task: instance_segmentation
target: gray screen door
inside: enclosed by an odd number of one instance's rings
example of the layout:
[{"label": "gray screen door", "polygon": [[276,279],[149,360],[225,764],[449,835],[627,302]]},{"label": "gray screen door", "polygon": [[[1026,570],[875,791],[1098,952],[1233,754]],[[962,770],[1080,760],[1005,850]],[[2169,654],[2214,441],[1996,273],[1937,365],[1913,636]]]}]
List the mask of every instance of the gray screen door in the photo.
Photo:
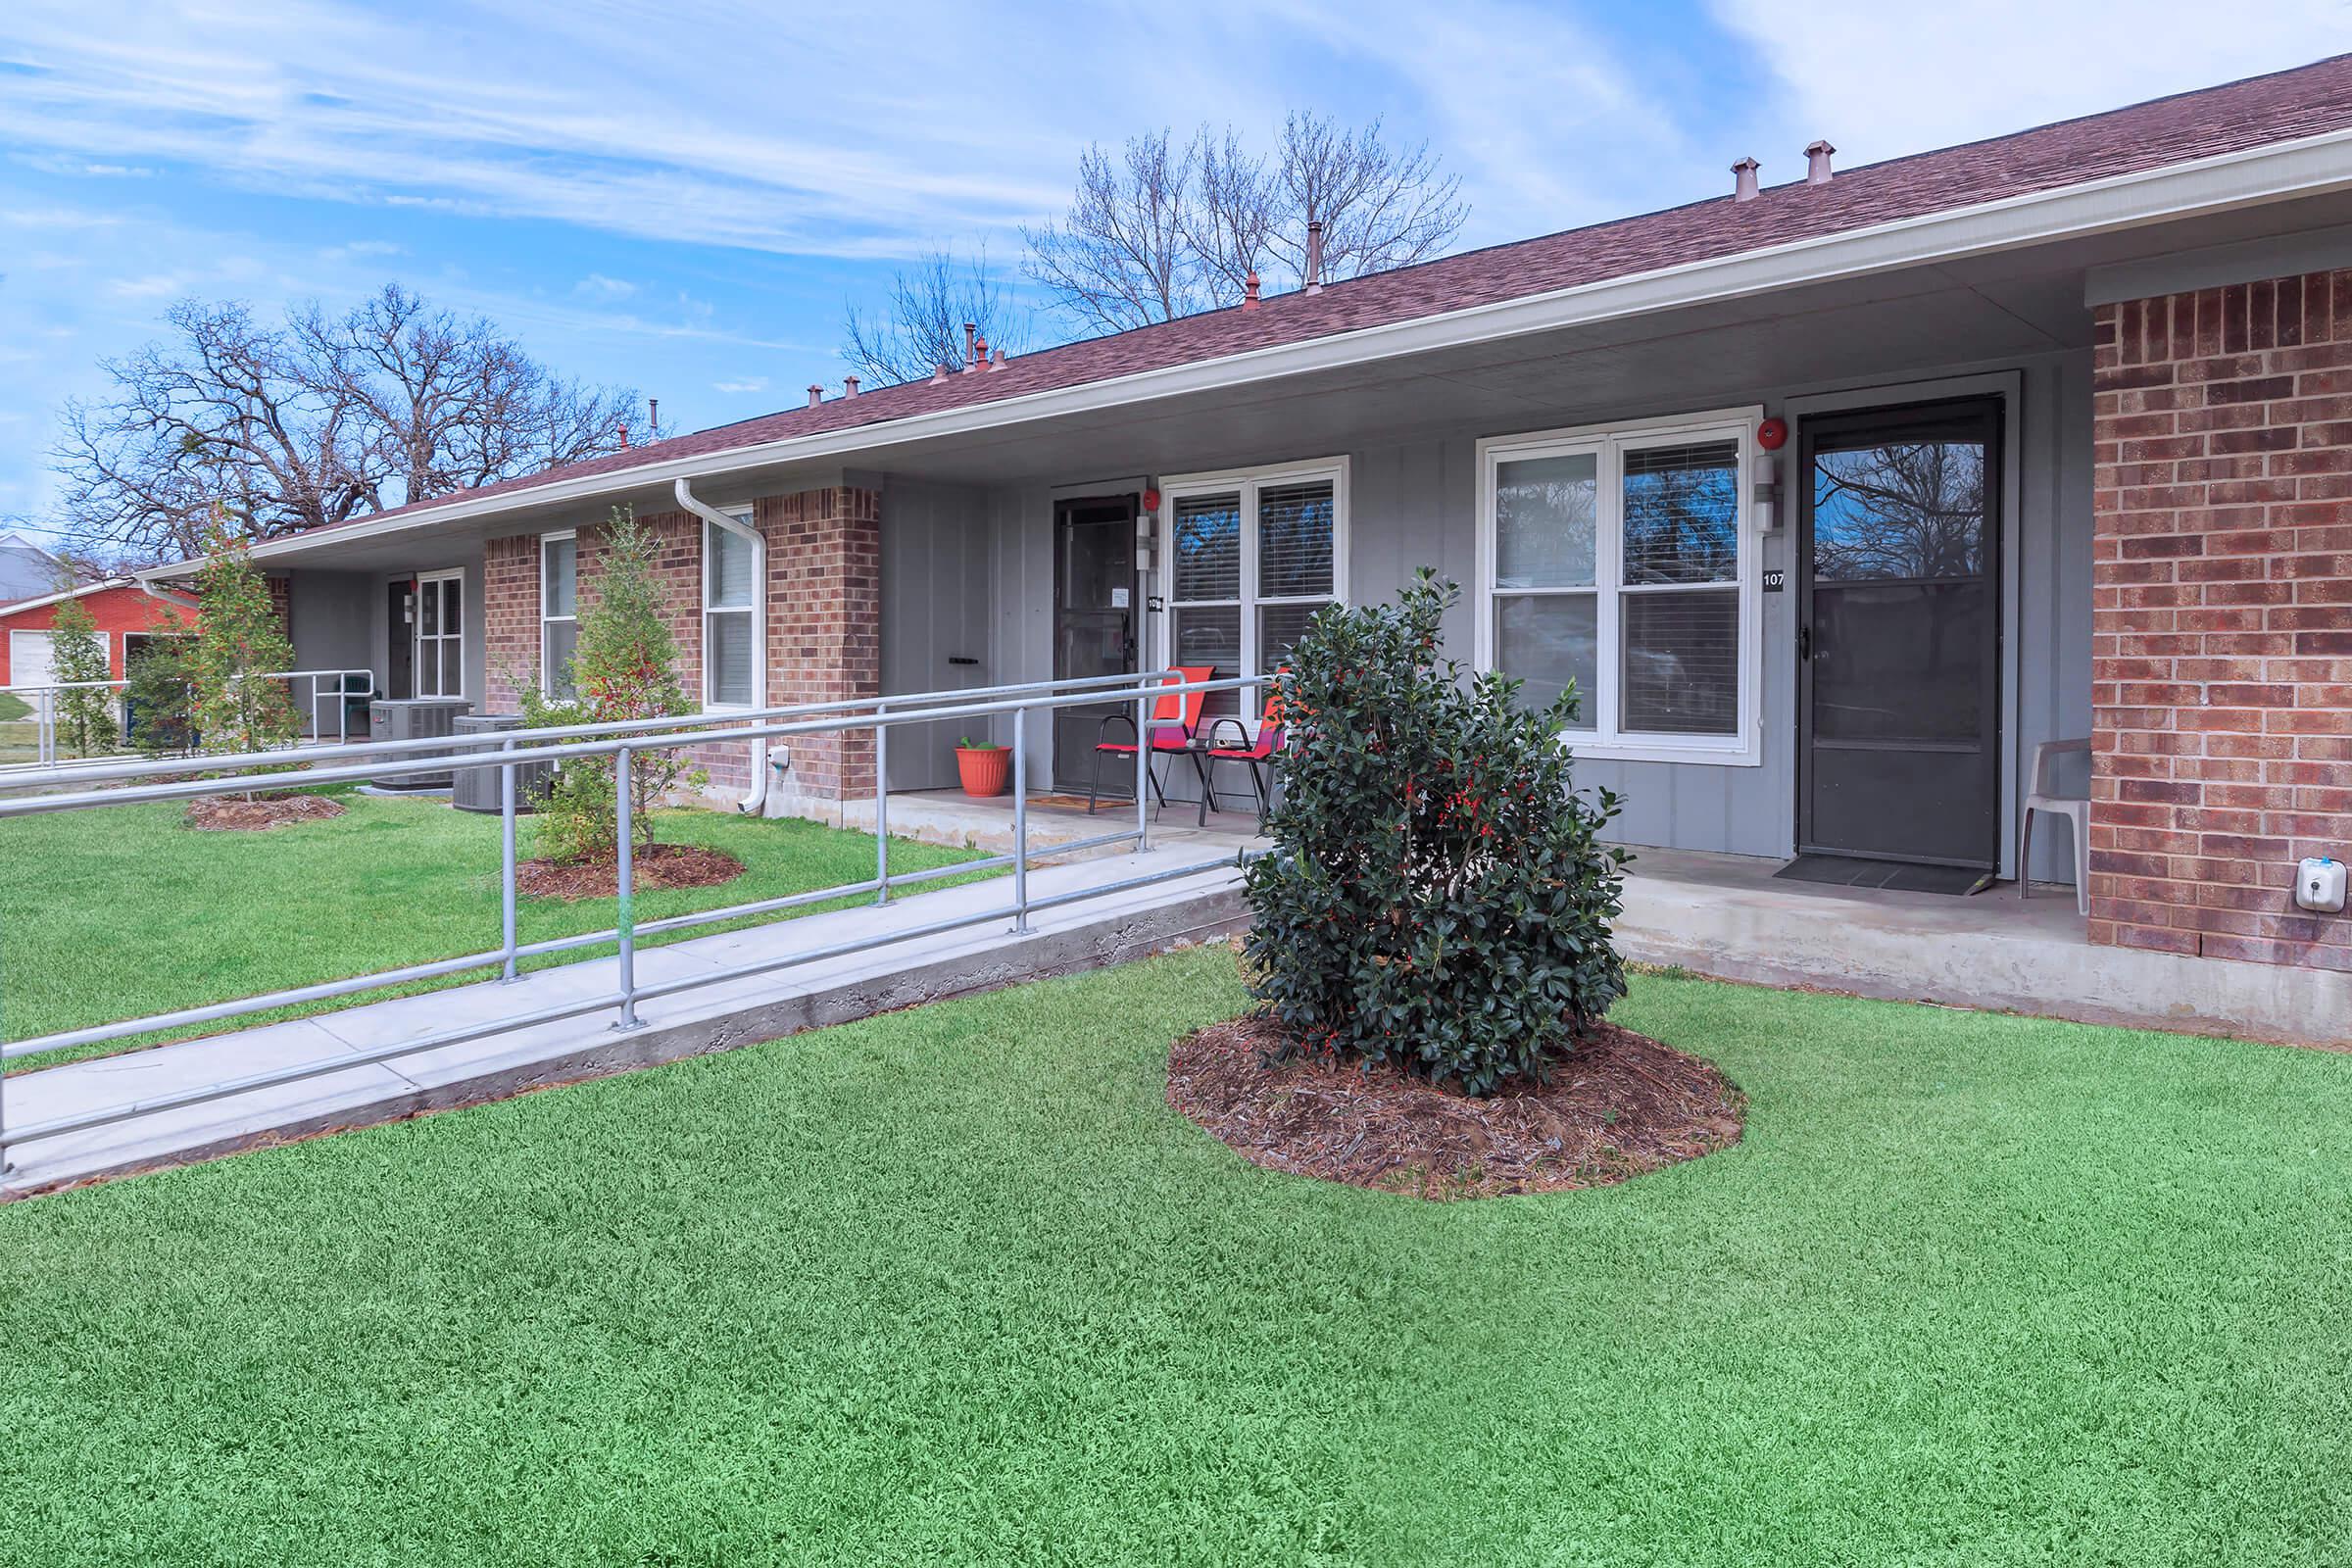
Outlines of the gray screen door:
[{"label": "gray screen door", "polygon": [[1996,399],[1809,418],[1804,423],[1799,530],[1799,847],[1809,852],[1991,868],[1998,859],[2000,717],[1999,524],[2001,409]]},{"label": "gray screen door", "polygon": [[[1058,502],[1055,511],[1054,679],[1061,680],[1136,672],[1141,607],[1136,598],[1136,497],[1118,496]],[[1104,714],[1132,710],[1132,704],[1075,705],[1054,710],[1054,776],[1058,789],[1084,789],[1091,773],[1094,746]],[[1114,738],[1131,738],[1122,730]]]}]

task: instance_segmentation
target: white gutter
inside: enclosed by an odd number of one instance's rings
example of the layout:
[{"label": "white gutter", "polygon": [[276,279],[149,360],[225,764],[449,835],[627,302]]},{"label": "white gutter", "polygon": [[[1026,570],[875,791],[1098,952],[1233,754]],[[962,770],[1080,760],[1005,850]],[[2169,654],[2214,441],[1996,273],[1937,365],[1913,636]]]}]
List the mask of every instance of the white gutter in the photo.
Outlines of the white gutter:
[{"label": "white gutter", "polygon": [[[679,505],[708,523],[748,541],[752,547],[755,588],[752,614],[753,705],[755,710],[767,707],[765,646],[765,602],[767,597],[766,543],[760,531],[699,500],[692,492],[687,477],[677,477],[672,491]],[[737,807],[745,814],[761,814],[768,791],[768,741],[763,737],[753,742],[750,791]]]},{"label": "white gutter", "polygon": [[2352,129],[2313,136],[1471,308],[1065,387],[518,489],[469,502],[460,497],[422,511],[255,545],[254,559],[270,559],[315,547],[601,497],[614,491],[859,454],[886,445],[962,435],[1457,346],[1481,343],[1976,256],[2352,188]]}]

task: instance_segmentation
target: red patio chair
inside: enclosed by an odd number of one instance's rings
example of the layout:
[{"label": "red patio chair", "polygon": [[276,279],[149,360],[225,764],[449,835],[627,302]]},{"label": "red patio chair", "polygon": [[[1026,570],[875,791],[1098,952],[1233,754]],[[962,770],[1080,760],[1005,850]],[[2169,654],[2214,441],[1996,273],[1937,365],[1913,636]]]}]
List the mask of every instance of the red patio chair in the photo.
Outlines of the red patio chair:
[{"label": "red patio chair", "polygon": [[[1150,716],[1152,753],[1194,754],[1198,769],[1199,759],[1193,748],[1206,694],[1197,690],[1163,695],[1155,701]],[[1105,716],[1099,727],[1089,796],[1089,814],[1095,813],[1100,793],[1101,771],[1105,755],[1132,759],[1138,750],[1134,741],[1115,742],[1105,738],[1111,725],[1122,723],[1133,737],[1136,724],[1131,714],[1123,710]],[[1182,685],[1208,681],[1214,670],[1205,666],[1177,666],[1165,684]],[[1149,759],[1144,766],[1155,801],[1164,808],[1164,791]]]},{"label": "red patio chair", "polygon": [[[1236,761],[1248,764],[1258,807],[1258,818],[1261,832],[1270,808],[1274,767],[1283,745],[1285,732],[1279,688],[1271,686],[1254,741],[1239,718],[1220,717],[1212,727],[1204,769],[1204,788],[1212,777],[1216,762]],[[1229,725],[1234,744],[1220,744]],[[1209,789],[1209,803],[1219,809],[1213,789]]]}]

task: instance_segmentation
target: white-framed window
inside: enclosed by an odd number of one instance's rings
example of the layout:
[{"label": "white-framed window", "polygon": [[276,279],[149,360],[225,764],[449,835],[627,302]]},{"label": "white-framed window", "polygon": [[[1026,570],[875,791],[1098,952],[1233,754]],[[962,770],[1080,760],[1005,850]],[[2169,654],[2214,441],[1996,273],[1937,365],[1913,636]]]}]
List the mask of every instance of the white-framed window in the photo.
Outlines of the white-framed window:
[{"label": "white-framed window", "polygon": [[1760,575],[1747,493],[1761,410],[1747,409],[1487,440],[1479,443],[1477,662],[1522,679],[1524,703],[1546,708],[1572,678],[1582,701],[1568,737],[1582,756],[1755,766],[1760,760]]},{"label": "white-framed window", "polygon": [[756,688],[758,563],[759,552],[747,514],[738,517],[742,532],[705,520],[703,532],[703,702],[706,709],[747,708],[754,705]]},{"label": "white-framed window", "polygon": [[[1348,466],[1344,458],[1244,470],[1168,477],[1162,482],[1163,665],[1211,667],[1217,679],[1277,670],[1314,611],[1346,597]],[[1205,715],[1242,717],[1253,729],[1263,704],[1263,695],[1245,690],[1209,694]]]},{"label": "white-framed window", "polygon": [[567,530],[540,535],[541,690],[552,700],[569,702],[576,696],[570,664],[577,645],[577,532]]},{"label": "white-framed window", "polygon": [[418,573],[413,683],[417,698],[464,697],[464,573],[460,567]]}]

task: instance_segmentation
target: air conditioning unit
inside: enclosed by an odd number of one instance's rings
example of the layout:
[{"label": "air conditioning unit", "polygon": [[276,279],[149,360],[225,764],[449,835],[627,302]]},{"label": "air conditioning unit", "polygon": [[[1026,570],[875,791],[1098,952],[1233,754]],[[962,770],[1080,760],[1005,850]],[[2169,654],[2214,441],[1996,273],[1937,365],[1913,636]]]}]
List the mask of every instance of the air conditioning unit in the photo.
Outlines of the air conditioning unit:
[{"label": "air conditioning unit", "polygon": [[[470,710],[470,701],[461,698],[427,698],[408,700],[382,700],[369,703],[369,738],[390,741],[451,737],[455,732],[455,723]],[[454,779],[451,772],[395,774],[373,781],[378,788],[406,791],[425,791],[451,788]],[[444,754],[427,750],[397,753],[392,756],[404,761]]]},{"label": "air conditioning unit", "polygon": [[[494,813],[502,812],[502,766],[483,766],[455,770],[451,805],[461,809]],[[514,766],[517,811],[529,811],[556,770],[552,762],[519,762]],[[468,715],[456,718],[453,733],[461,737],[515,730],[525,726],[521,715]],[[502,754],[468,747],[468,756],[493,756]],[[527,758],[527,751],[515,755]]]}]

